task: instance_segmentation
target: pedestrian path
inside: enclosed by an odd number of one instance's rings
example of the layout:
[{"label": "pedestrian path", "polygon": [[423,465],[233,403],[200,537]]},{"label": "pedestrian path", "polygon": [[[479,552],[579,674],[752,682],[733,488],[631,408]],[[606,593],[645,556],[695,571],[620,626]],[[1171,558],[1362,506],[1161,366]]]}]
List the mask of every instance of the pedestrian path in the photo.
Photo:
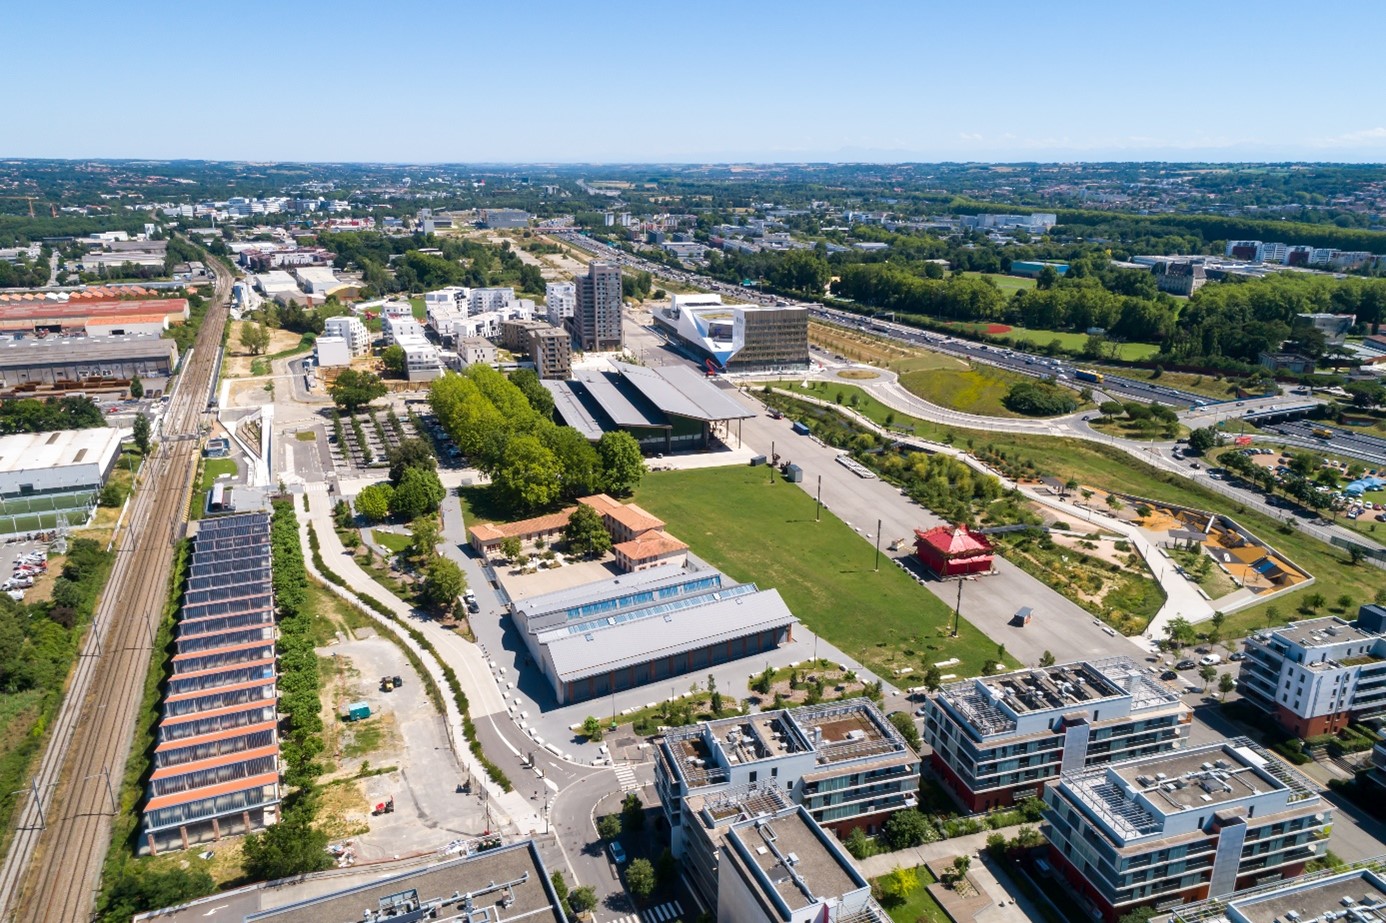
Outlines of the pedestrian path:
[{"label": "pedestrian path", "polygon": [[682,910],[680,903],[676,901],[663,904],[642,913],[615,918],[611,923],[670,923],[681,918]]},{"label": "pedestrian path", "polygon": [[637,791],[643,787],[637,778],[635,771],[629,764],[618,764],[614,769],[617,779],[621,786],[621,792]]}]

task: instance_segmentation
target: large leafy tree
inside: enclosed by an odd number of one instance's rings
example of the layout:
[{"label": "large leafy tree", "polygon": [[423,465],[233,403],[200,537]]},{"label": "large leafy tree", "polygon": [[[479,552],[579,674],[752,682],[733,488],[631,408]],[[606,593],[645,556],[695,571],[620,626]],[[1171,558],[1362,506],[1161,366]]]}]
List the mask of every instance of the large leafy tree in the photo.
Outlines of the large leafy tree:
[{"label": "large leafy tree", "polygon": [[536,372],[531,369],[519,369],[510,374],[510,380],[524,395],[536,413],[545,418],[551,418],[554,410],[554,402],[551,393],[542,385]]},{"label": "large leafy tree", "polygon": [[557,457],[534,436],[522,435],[509,439],[493,478],[493,488],[508,507],[519,513],[526,513],[552,505],[561,496],[561,480]]},{"label": "large leafy tree", "polygon": [[656,880],[653,867],[649,860],[643,858],[639,858],[632,861],[627,868],[626,877],[626,885],[631,894],[638,900],[642,901],[648,898],[654,891]]},{"label": "large leafy tree", "polygon": [[406,354],[403,348],[397,344],[392,344],[384,349],[380,355],[382,365],[386,372],[397,377],[404,377],[406,372]]},{"label": "large leafy tree", "polygon": [[424,603],[438,613],[444,614],[452,609],[467,587],[467,582],[463,571],[456,562],[444,556],[435,554],[426,566],[421,590]]},{"label": "large leafy tree", "polygon": [[388,484],[373,484],[361,490],[356,497],[355,504],[356,511],[368,521],[381,522],[388,518],[390,514],[390,509],[394,494],[394,488]]},{"label": "large leafy tree", "polygon": [[564,538],[570,552],[581,555],[592,556],[603,554],[611,548],[612,541],[601,516],[597,511],[586,505],[579,505],[571,515],[564,532]]},{"label": "large leafy tree", "polygon": [[332,858],[326,851],[328,836],[312,825],[312,811],[302,806],[286,810],[279,822],[245,838],[243,845],[243,869],[252,880],[273,880],[326,869],[332,866]]},{"label": "large leafy tree", "polygon": [[597,453],[601,461],[603,484],[607,492],[617,496],[627,496],[634,492],[644,474],[644,463],[638,442],[628,432],[612,431],[603,434],[597,445]]},{"label": "large leafy tree", "polygon": [[344,369],[338,376],[329,389],[329,393],[336,405],[349,413],[353,413],[387,393],[387,388],[377,375],[372,373],[351,369]]},{"label": "large leafy tree", "polygon": [[137,414],[133,424],[133,439],[142,456],[147,454],[150,448],[151,428],[148,418],[143,414]]},{"label": "large leafy tree", "polygon": [[414,520],[437,511],[446,492],[434,471],[413,467],[405,470],[391,500],[390,510],[393,515],[401,519]]},{"label": "large leafy tree", "polygon": [[554,454],[560,470],[562,496],[569,499],[591,495],[602,489],[602,466],[597,450],[581,433],[570,427],[548,426],[540,434],[541,441]]},{"label": "large leafy tree", "polygon": [[411,437],[400,442],[398,446],[389,450],[388,456],[390,463],[389,476],[391,484],[398,486],[407,468],[420,468],[426,470],[436,470],[436,457],[431,446],[426,440],[416,437]]}]

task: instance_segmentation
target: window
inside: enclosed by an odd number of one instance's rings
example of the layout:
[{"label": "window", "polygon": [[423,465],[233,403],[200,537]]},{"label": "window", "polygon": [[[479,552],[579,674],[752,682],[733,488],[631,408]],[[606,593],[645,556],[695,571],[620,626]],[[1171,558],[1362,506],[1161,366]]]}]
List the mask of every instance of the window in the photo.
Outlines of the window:
[{"label": "window", "polygon": [[758,775],[757,771],[751,771],[749,777],[749,781],[754,784],[757,781]]}]

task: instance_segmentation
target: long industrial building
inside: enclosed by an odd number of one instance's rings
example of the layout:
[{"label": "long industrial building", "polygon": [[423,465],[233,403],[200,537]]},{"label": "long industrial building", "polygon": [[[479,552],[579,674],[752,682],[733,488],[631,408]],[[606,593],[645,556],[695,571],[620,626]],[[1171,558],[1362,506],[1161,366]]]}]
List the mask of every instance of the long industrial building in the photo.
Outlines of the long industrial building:
[{"label": "long industrial building", "polygon": [[653,311],[653,319],[657,327],[678,344],[707,363],[712,370],[734,373],[804,371],[809,365],[807,308],[802,306],[765,306],[746,304],[723,304],[720,295],[710,294],[672,295],[670,306]]},{"label": "long industrial building", "polygon": [[138,287],[113,287],[61,294],[13,295],[0,299],[0,333],[31,333],[44,334],[80,332],[92,336],[116,335],[122,333],[158,333],[188,320],[190,309],[187,299],[146,297],[155,293]]},{"label": "long industrial building", "polygon": [[1006,806],[1041,794],[1043,786],[1064,771],[1166,752],[1183,745],[1188,736],[1192,714],[1177,694],[1142,671],[1130,657],[1118,657],[1100,661],[1069,663],[965,680],[944,687],[927,703],[923,738],[931,745],[930,764],[935,773],[972,812]]},{"label": "long industrial building", "polygon": [[143,849],[152,854],[255,830],[275,820],[281,795],[277,707],[276,630],[272,587],[268,513],[258,512],[199,521],[197,525],[182,608],[175,631],[175,651],[163,701],[152,772],[148,781],[141,825]]},{"label": "long industrial building", "polygon": [[177,366],[178,354],[175,341],[152,334],[137,334],[105,337],[29,337],[0,339],[0,387],[17,388],[77,385],[94,380],[129,380],[136,376],[146,379],[167,378]]},{"label": "long industrial building", "polygon": [[0,534],[14,534],[48,530],[56,527],[61,516],[73,527],[86,524],[95,507],[99,493],[119,457],[122,437],[129,431],[103,427],[89,429],[20,434],[0,437]]},{"label": "long industrial building", "polygon": [[730,440],[730,422],[751,418],[755,414],[691,368],[677,365],[646,367],[616,362],[612,372],[582,371],[568,381],[540,381],[554,397],[556,413],[564,424],[573,427],[594,443],[608,431],[624,431],[636,438],[645,452],[666,454],[678,451],[697,451],[710,447],[718,435]]},{"label": "long industrial building", "polygon": [[736,584],[715,569],[665,564],[566,590],[514,601],[511,608],[516,628],[560,704],[581,701],[708,668],[715,665],[768,651],[791,639],[796,620],[776,590],[760,590],[753,584]]}]

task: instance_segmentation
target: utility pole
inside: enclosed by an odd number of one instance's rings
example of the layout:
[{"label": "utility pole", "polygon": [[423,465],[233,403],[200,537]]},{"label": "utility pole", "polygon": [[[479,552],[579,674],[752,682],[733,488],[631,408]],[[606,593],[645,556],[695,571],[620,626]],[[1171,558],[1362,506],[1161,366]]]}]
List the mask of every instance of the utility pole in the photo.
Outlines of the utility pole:
[{"label": "utility pole", "polygon": [[963,577],[960,575],[957,581],[958,586],[957,599],[955,606],[955,613],[951,637],[957,638],[959,631],[960,611],[963,587]]},{"label": "utility pole", "polygon": [[817,488],[817,495],[815,517],[815,522],[821,522],[821,514],[822,502],[821,497],[822,479],[821,474],[817,476],[818,483]]},{"label": "utility pole", "polygon": [[875,558],[874,571],[879,572],[880,547],[882,520],[878,519],[875,541]]},{"label": "utility pole", "polygon": [[772,449],[771,456],[769,460],[769,481],[772,485],[774,482],[774,475],[776,458],[775,447],[775,443],[772,439]]}]

